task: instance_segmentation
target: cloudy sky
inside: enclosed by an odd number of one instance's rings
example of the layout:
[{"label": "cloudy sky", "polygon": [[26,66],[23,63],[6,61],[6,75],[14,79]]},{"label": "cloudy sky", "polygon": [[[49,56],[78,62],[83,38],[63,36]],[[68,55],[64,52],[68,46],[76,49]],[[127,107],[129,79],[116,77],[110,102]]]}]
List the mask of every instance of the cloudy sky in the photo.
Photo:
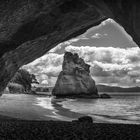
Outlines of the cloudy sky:
[{"label": "cloudy sky", "polygon": [[52,87],[55,83],[58,75],[62,69],[63,56],[65,51],[69,51],[71,52],[78,53],[80,57],[82,57],[87,63],[91,65],[90,71],[91,75],[97,84],[104,84],[114,86],[122,86],[126,87],[131,86],[140,86],[140,50],[129,35],[125,32],[123,28],[114,21],[109,19],[100,24],[99,26],[91,28],[87,32],[82,35],[78,37],[62,43],[58,45],[47,53],[47,54],[37,59],[34,62],[22,67],[27,69],[29,72],[34,73],[41,84],[45,84]]}]

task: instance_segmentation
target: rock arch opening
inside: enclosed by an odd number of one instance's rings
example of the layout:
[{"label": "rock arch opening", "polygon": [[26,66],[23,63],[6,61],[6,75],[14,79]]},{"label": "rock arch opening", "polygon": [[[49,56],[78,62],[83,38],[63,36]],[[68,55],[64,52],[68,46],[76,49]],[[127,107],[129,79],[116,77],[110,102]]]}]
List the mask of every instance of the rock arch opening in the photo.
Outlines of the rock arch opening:
[{"label": "rock arch opening", "polygon": [[125,31],[121,26],[111,19],[107,19],[99,25],[95,27],[90,28],[87,32],[77,37],[62,43],[61,43],[52,49],[45,55],[31,63],[23,67],[36,75],[41,85],[47,87],[52,87],[54,86],[58,76],[62,69],[63,57],[64,53],[68,51],[69,52],[76,53],[82,58],[90,65],[90,73],[93,78],[99,86],[104,85],[108,86],[127,87],[134,87],[139,86],[140,77],[138,73],[139,69],[139,59],[140,61],[139,55],[140,51],[138,47],[129,35]]}]

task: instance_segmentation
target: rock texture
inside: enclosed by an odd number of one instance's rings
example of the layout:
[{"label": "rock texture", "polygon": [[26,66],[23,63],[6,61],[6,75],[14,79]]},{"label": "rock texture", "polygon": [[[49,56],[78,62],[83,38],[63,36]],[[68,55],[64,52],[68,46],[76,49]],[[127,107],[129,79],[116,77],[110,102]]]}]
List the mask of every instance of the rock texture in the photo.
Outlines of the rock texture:
[{"label": "rock texture", "polygon": [[124,27],[127,32],[131,35],[138,45],[140,44],[139,39],[140,41],[140,2],[133,0],[71,0],[1,0],[0,3],[0,93],[4,90],[9,81],[15,73],[21,66],[26,64],[36,59],[44,54],[59,43],[67,40],[77,36],[83,33],[91,27],[100,24],[104,20],[108,18],[112,18]]},{"label": "rock texture", "polygon": [[101,94],[100,93],[100,98],[107,99],[112,97],[108,94],[106,93],[105,93]]},{"label": "rock texture", "polygon": [[66,52],[64,56],[64,62],[63,60],[62,70],[59,75],[57,81],[53,90],[52,89],[52,94],[58,97],[65,97],[70,96],[75,97],[73,96],[80,97],[90,97],[97,98],[98,96],[98,92],[96,87],[95,82],[90,75],[90,69],[89,71],[90,65],[86,64],[82,58],[79,58],[78,54],[73,54],[70,52]]}]

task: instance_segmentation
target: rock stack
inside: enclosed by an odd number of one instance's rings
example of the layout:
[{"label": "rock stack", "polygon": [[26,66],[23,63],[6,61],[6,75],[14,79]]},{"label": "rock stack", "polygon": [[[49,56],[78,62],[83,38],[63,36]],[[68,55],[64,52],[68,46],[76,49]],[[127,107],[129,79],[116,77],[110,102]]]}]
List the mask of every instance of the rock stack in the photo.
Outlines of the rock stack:
[{"label": "rock stack", "polygon": [[52,94],[58,97],[75,97],[92,98],[97,98],[99,97],[96,85],[95,86],[95,82],[90,75],[90,65],[86,64],[82,58],[79,58],[78,54],[77,53],[73,54],[70,52],[66,52],[64,56],[64,60],[62,66],[62,70],[59,75],[54,88],[52,91]]}]

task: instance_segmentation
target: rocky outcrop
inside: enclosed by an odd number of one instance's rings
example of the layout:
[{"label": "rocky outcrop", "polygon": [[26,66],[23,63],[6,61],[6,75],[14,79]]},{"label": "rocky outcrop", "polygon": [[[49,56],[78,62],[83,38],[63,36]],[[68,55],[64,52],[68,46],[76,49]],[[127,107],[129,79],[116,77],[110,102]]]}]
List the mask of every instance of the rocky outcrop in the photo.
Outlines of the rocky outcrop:
[{"label": "rocky outcrop", "polygon": [[79,118],[77,119],[79,120],[72,120],[72,122],[77,123],[93,123],[93,118],[89,116],[83,116]]},{"label": "rocky outcrop", "polygon": [[100,93],[100,98],[107,99],[111,98],[111,96],[109,94],[105,93],[101,94]]},{"label": "rocky outcrop", "polygon": [[23,85],[16,83],[9,83],[8,85],[9,93],[25,93],[25,87],[24,89]]},{"label": "rocky outcrop", "polygon": [[97,98],[98,96],[98,92],[96,87],[95,82],[90,75],[90,69],[89,71],[90,65],[86,64],[82,58],[79,58],[78,54],[73,54],[70,52],[66,52],[64,56],[64,62],[63,60],[62,70],[59,75],[57,81],[53,90],[52,89],[52,94],[58,97],[65,97],[69,96],[76,97],[82,97],[86,98],[90,97]]},{"label": "rocky outcrop", "polygon": [[139,46],[140,34],[140,7],[140,2],[136,1],[128,0],[1,0],[0,3],[0,93],[4,90],[9,81],[20,67],[40,57],[52,48],[58,44],[62,42],[77,36],[83,33],[88,29],[99,24],[104,20],[108,18],[112,18],[113,19],[123,26],[126,31],[131,35]]}]

